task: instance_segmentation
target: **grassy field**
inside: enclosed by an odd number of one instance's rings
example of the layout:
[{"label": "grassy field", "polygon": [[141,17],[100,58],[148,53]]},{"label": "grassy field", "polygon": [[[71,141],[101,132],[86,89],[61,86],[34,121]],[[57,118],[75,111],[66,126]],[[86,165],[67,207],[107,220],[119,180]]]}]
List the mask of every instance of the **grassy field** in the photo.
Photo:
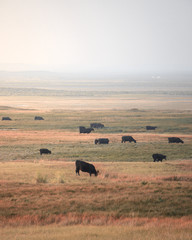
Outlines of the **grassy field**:
[{"label": "grassy field", "polygon": [[[152,95],[137,109],[133,107],[142,102],[142,97],[137,104],[132,106],[133,97],[129,102],[128,96],[109,96],[108,100],[97,96],[90,104],[86,95],[85,99],[70,99],[53,97],[38,96],[34,101],[34,96],[1,96],[0,118],[0,239],[77,239],[133,239],[137,240],[142,239],[191,239],[192,215],[192,209],[191,205],[192,191],[191,185],[192,179],[192,111],[182,109],[184,102],[177,95],[169,99],[168,107],[178,105],[178,109],[166,110],[162,106],[166,103],[161,96],[157,102],[163,104],[159,111],[155,110],[157,98],[146,108],[149,100],[153,99]],[[98,177],[90,177],[86,172],[76,177],[75,170],[75,159],[82,159],[93,163],[100,172]],[[79,134],[78,126],[88,126],[93,122],[99,122],[105,125],[104,129],[96,130],[90,134]],[[161,153],[167,155],[167,161],[153,163],[152,153]],[[121,143],[122,135],[132,135],[138,143]],[[176,136],[184,140],[184,144],[168,144],[168,138],[172,136]],[[100,137],[107,137],[110,141],[108,145],[95,145],[94,140]],[[53,151],[51,155],[39,155],[39,148],[47,148]],[[146,125],[158,126],[155,131],[149,131],[145,129]],[[10,116],[13,121],[1,121],[2,116]],[[42,116],[45,121],[34,121],[34,116]],[[122,102],[124,107],[116,110]],[[30,100],[32,109],[28,109]],[[93,101],[96,107],[91,108]],[[187,94],[187,102],[191,101]],[[176,104],[181,101],[181,105]]]},{"label": "grassy field", "polygon": [[[192,157],[192,150],[191,146],[192,140],[192,113],[189,111],[143,111],[136,110],[116,111],[108,110],[110,111],[51,111],[45,112],[33,111],[9,110],[5,109],[0,111],[0,119],[4,116],[9,116],[13,121],[1,121],[0,126],[0,149],[1,153],[0,158],[1,161],[21,160],[30,161],[39,160],[42,158],[39,154],[39,148],[48,148],[52,151],[52,155],[47,156],[43,156],[43,159],[73,161],[79,158],[89,161],[103,161],[108,162],[119,161],[117,162],[127,161],[131,162],[136,161],[143,161],[148,162],[152,161],[152,154],[157,152],[167,155],[168,160],[189,159]],[[89,127],[91,122],[100,122],[106,125],[104,129],[96,130],[89,134],[80,134],[78,126],[84,126]],[[132,135],[137,141],[137,143],[130,143],[122,144],[121,139],[123,135]],[[177,136],[184,140],[185,144],[168,144],[168,137]],[[109,145],[95,145],[94,140],[101,137],[107,137],[110,141]],[[155,131],[146,131],[146,125],[158,126]],[[45,120],[41,121],[35,121],[33,117],[40,114]]]},{"label": "grassy field", "polygon": [[53,90],[41,89],[18,89],[16,88],[12,89],[0,88],[0,95],[1,105],[11,107],[17,108],[32,109],[38,109],[42,111],[57,110],[70,110],[68,109],[77,110],[118,110],[136,109],[155,110],[175,110],[175,111],[180,109],[185,110],[192,110],[192,92],[190,88],[185,91],[149,91],[145,90],[141,91],[84,91],[80,90],[74,91]]},{"label": "grassy field", "polygon": [[74,162],[55,161],[55,162],[42,160],[35,163],[26,161],[2,162],[0,170],[0,217],[1,235],[0,239],[43,239],[67,239],[70,235],[70,239],[75,239],[78,235],[80,239],[125,239],[129,236],[133,239],[162,239],[166,238],[171,239],[191,239],[192,228],[192,208],[191,203],[192,191],[191,187],[192,177],[191,173],[192,167],[192,160],[187,160],[166,162],[160,163],[126,162],[119,164],[119,162],[108,163],[106,162],[98,162],[94,164],[101,173],[96,177],[89,177],[88,173],[83,173],[79,176],[75,176],[75,166]]},{"label": "grassy field", "polygon": [[160,240],[164,239],[175,240],[191,240],[191,236],[192,232],[190,228],[192,224],[185,222],[184,225],[182,220],[176,222],[168,220],[164,220],[164,223],[154,220],[154,222],[146,222],[146,225],[144,221],[131,223],[130,225],[122,226],[117,225],[109,226],[85,226],[81,225],[71,226],[57,226],[59,225],[47,226],[24,227],[14,228],[6,227],[2,229],[0,238],[4,240],[8,240],[12,239],[19,240],[26,240],[26,235],[28,240],[46,240],[44,239],[51,240],[69,240],[67,239],[74,240],[78,239],[81,240],[93,240],[98,239],[109,240],[122,240],[126,239],[139,240]]},{"label": "grassy field", "polygon": [[[145,128],[147,124],[148,125],[157,126],[155,133],[185,133],[189,134],[192,130],[192,111],[180,111],[140,110],[135,109],[129,110],[104,110],[106,111],[98,110],[88,110],[90,111],[82,110],[62,110],[58,111],[54,110],[47,111],[23,110],[17,110],[13,109],[7,110],[7,107],[0,107],[0,120],[4,116],[9,116],[13,121],[1,121],[0,129],[4,130],[8,129],[13,130],[21,129],[19,130],[63,130],[67,131],[78,132],[78,126],[89,126],[93,122],[102,122],[105,126],[105,130],[98,130],[95,132],[104,133],[110,133],[133,132],[146,132]],[[34,121],[34,116],[40,115],[46,120],[42,121]]]},{"label": "grassy field", "polygon": [[192,161],[185,161],[162,163],[103,163],[99,162],[95,163],[96,168],[100,170],[99,176],[90,178],[87,173],[82,173],[80,177],[75,175],[75,164],[71,162],[56,162],[42,161],[38,163],[16,162],[5,162],[1,164],[0,180],[1,184],[0,197],[1,195],[1,220],[3,223],[15,220],[24,224],[31,223],[36,219],[36,221],[48,223],[57,222],[64,215],[68,215],[72,214],[77,217],[77,221],[82,221],[82,217],[103,216],[104,219],[110,216],[115,218],[126,217],[178,217],[191,216],[192,210],[191,201]]}]

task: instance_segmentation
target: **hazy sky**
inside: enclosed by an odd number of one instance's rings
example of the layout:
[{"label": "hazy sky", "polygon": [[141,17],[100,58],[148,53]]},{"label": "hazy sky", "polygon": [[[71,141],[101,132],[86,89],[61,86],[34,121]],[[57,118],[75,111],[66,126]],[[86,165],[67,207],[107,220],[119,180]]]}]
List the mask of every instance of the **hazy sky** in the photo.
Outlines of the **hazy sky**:
[{"label": "hazy sky", "polygon": [[192,71],[192,0],[0,0],[0,70],[44,70],[70,72],[130,73],[135,72],[140,73],[150,71],[154,72],[158,74],[162,71],[183,71],[185,72]]}]

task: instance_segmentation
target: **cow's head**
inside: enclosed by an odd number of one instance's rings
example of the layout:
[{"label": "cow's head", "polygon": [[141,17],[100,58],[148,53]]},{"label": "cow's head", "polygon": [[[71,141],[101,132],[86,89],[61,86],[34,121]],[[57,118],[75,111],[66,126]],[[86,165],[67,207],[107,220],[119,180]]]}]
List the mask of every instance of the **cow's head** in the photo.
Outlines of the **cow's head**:
[{"label": "cow's head", "polygon": [[95,174],[95,176],[98,176],[99,172],[98,169]]}]

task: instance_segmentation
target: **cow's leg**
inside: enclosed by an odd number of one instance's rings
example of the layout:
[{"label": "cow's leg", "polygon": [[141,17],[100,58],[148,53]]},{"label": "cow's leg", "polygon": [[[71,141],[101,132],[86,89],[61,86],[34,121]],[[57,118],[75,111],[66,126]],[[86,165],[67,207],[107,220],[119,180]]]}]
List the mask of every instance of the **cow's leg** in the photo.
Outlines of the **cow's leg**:
[{"label": "cow's leg", "polygon": [[77,174],[80,175],[79,172],[79,168],[76,168],[76,176]]}]

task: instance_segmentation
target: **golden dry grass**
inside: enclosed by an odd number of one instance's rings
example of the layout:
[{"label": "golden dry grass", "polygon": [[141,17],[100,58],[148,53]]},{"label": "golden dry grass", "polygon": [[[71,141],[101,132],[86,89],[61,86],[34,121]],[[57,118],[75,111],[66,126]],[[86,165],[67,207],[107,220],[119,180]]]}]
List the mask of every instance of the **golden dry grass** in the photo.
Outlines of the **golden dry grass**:
[{"label": "golden dry grass", "polygon": [[[192,170],[190,145],[192,141],[190,116],[192,112],[182,111],[186,109],[191,109],[191,97],[187,96],[185,100],[180,97],[151,96],[143,95],[130,95],[123,97],[98,98],[36,97],[12,96],[6,97],[0,96],[1,105],[19,108],[22,109],[13,109],[1,108],[1,114],[6,115],[12,114],[15,118],[21,120],[3,124],[0,133],[1,160],[0,177],[0,239],[4,240],[13,239],[40,239],[50,240],[55,239],[111,239],[160,240],[164,239],[175,240],[191,240],[192,217],[191,200],[191,192]],[[97,178],[89,177],[87,173],[81,173],[80,177],[76,176],[74,163],[77,148],[85,150],[80,156],[87,157],[88,161],[94,160],[96,168],[100,170],[100,174]],[[111,132],[96,132],[89,135],[82,135],[78,133],[78,124],[82,122],[87,125],[96,118],[111,126]],[[166,151],[172,155],[171,161],[160,163],[153,163],[151,157],[151,151],[155,151],[159,145],[158,150]],[[137,132],[139,126],[144,126],[150,122],[154,124],[159,123],[160,132]],[[107,153],[105,146],[99,146],[95,149],[93,143],[96,138],[104,136],[110,138],[110,142]],[[185,139],[186,145],[172,145],[167,147],[167,140],[168,136],[178,136]],[[120,145],[121,135],[132,135],[139,143],[137,147],[133,144]],[[44,144],[56,150],[51,156],[39,156],[38,148]],[[130,153],[125,149],[132,149],[132,156],[140,151],[139,162],[117,162],[122,160],[122,153],[129,156],[122,161],[129,161]],[[36,127],[30,119],[37,114],[45,114],[48,120]],[[105,154],[110,152],[114,157],[107,155],[107,162],[103,162],[99,155],[99,151]],[[163,111],[157,112],[138,111],[132,108],[144,109],[163,109]],[[46,183],[37,183],[38,175],[46,179]],[[54,126],[61,118],[66,119],[58,126]],[[133,127],[134,131],[128,131],[126,126]],[[147,155],[145,159],[151,162],[143,162],[143,155]],[[166,109],[175,109],[175,112],[164,111]],[[89,147],[92,147],[92,152],[88,153]],[[74,121],[70,130],[70,121]],[[122,125],[123,132],[118,132]],[[72,110],[80,110],[76,112],[69,112]],[[119,113],[119,109],[126,110]],[[117,108],[118,111],[110,111]],[[22,123],[26,125],[22,129]],[[65,124],[63,130],[61,124]],[[8,158],[12,162],[6,162]],[[65,154],[70,151],[70,155]],[[90,158],[95,155],[95,159]],[[25,154],[21,155],[25,150]],[[18,156],[14,156],[19,152]]]},{"label": "golden dry grass", "polygon": [[[7,145],[11,145],[24,144],[28,143],[29,144],[37,144],[52,143],[56,144],[62,142],[67,143],[90,142],[94,143],[95,138],[102,138],[104,134],[100,133],[83,134],[79,134],[78,129],[77,128],[77,132],[70,132],[59,130],[38,130],[34,131],[26,130],[28,131],[22,130],[12,130],[14,131],[6,130],[0,131],[0,146]],[[191,134],[171,134],[165,133],[167,134],[149,133],[130,133],[123,132],[125,133],[106,133],[105,136],[109,138],[111,142],[116,143],[121,142],[122,135],[132,135],[139,142],[160,142],[167,141],[167,138],[173,136],[177,136],[191,140],[192,136]]]},{"label": "golden dry grass", "polygon": [[[127,224],[131,221],[147,221],[147,219],[162,219],[170,217],[177,219],[183,217],[187,221],[191,220],[192,212],[190,201],[191,197],[191,185],[192,177],[191,172],[192,164],[190,160],[180,162],[156,164],[152,163],[95,163],[96,168],[101,171],[98,177],[90,176],[86,173],[81,173],[81,176],[75,176],[75,164],[70,162],[60,162],[40,161],[39,163],[13,162],[1,163],[0,180],[0,226],[10,225],[14,226],[35,224],[40,225],[57,223],[65,225],[82,224],[93,224],[97,225],[110,224]],[[47,175],[47,183],[37,183],[36,179],[39,172],[43,176]],[[62,177],[63,181],[59,181]]]},{"label": "golden dry grass", "polygon": [[129,94],[121,96],[118,92],[113,96],[93,97],[86,96],[80,97],[71,96],[69,97],[65,97],[29,96],[0,96],[0,101],[2,106],[5,106],[18,108],[37,109],[45,111],[52,109],[63,109],[67,110],[71,109],[76,110],[108,110],[115,109],[122,110],[135,108],[142,109],[157,109],[162,110],[169,109],[176,110],[181,109],[192,110],[192,101],[191,96],[184,96],[184,100],[182,96],[166,95],[156,94],[158,95],[142,94]]},{"label": "golden dry grass", "polygon": [[11,228],[7,227],[0,229],[1,236],[0,238],[4,240],[14,239],[17,240],[37,240],[35,239],[42,240],[54,240],[52,239],[63,240],[67,239],[74,240],[78,239],[81,240],[93,240],[98,239],[109,240],[125,240],[129,239],[136,240],[160,240],[164,239],[175,240],[191,240],[192,229],[191,222],[183,219],[177,221],[170,219],[165,219],[161,220],[153,219],[150,222],[146,219],[130,219],[129,223],[121,225],[117,224],[116,225],[102,226],[79,225],[71,226],[60,226],[56,225],[44,226],[18,227]]}]

